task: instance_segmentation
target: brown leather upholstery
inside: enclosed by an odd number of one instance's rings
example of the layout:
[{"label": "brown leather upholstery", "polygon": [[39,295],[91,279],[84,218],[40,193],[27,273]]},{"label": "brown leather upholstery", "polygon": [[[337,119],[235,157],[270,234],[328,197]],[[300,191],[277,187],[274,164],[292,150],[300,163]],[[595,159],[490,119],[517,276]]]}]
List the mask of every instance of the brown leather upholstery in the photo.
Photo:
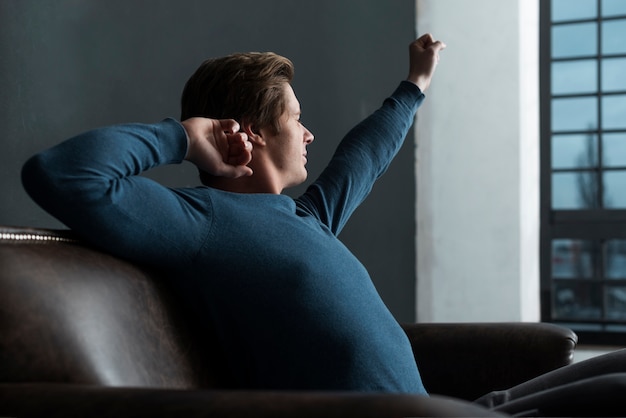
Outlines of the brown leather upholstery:
[{"label": "brown leather upholstery", "polygon": [[[326,405],[328,414],[354,407],[354,402],[364,405],[383,405],[390,402],[400,409],[388,405],[377,412],[381,416],[394,416],[391,411],[413,411],[409,415],[439,415],[434,408],[441,399],[436,396],[429,400],[419,396],[388,396],[333,394],[326,398],[313,394],[294,395],[227,391],[229,386],[220,369],[222,363],[218,346],[209,334],[197,332],[198,327],[168,291],[164,279],[158,273],[92,249],[75,239],[70,232],[25,228],[0,227],[0,416],[10,416],[14,410],[21,416],[37,415],[35,409],[26,409],[22,401],[36,399],[35,405],[57,408],[83,402],[82,411],[109,400],[138,407],[139,399],[150,398],[142,408],[146,411],[175,410],[179,402],[188,403],[201,411],[200,405],[222,405],[221,416],[230,408],[236,412],[238,404],[249,405],[248,412],[263,415],[263,396],[273,396],[277,402],[284,402],[285,411],[311,410],[311,404]],[[426,387],[434,393],[470,399],[570,362],[575,344],[575,335],[567,329],[539,324],[446,325],[414,324],[406,326]],[[466,404],[467,415],[476,415],[477,406],[459,401],[441,402],[440,413],[446,415],[446,405],[458,408]],[[452,415],[463,416],[460,408]],[[174,404],[163,406],[168,398]]]},{"label": "brown leather upholstery", "polygon": [[71,235],[39,230],[21,230],[2,228],[3,237],[0,246],[0,382],[67,382],[117,386],[182,387],[212,386],[205,354],[199,355],[198,343],[190,337],[189,324],[177,315],[174,300],[163,291],[155,274],[124,261],[91,249],[72,240]]},{"label": "brown leather upholstery", "polygon": [[430,397],[390,394],[336,393],[311,392],[307,393],[214,391],[131,388],[76,387],[65,385],[47,385],[3,386],[0,382],[0,416],[18,417],[73,418],[109,417],[184,418],[207,417],[327,418],[342,418],[353,417],[366,418],[435,417],[439,416],[456,417],[476,417],[507,416],[455,399],[436,396]]},{"label": "brown leather upholstery", "polygon": [[506,389],[557,368],[571,363],[577,342],[577,335],[569,329],[551,324],[543,323],[472,323],[434,324],[408,324],[404,326],[411,343],[426,389],[430,392],[468,400],[474,400],[490,391]]}]

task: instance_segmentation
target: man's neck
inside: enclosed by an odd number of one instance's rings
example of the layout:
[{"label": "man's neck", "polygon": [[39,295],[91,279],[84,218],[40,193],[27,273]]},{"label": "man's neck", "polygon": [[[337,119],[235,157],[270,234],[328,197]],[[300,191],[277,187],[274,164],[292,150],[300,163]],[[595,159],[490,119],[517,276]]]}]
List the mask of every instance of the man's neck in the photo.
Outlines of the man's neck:
[{"label": "man's neck", "polygon": [[252,194],[256,193],[277,194],[281,194],[283,188],[276,185],[267,178],[267,176],[262,176],[258,173],[255,172],[252,176],[233,179],[221,177],[212,177],[205,182],[205,185],[217,189],[230,192],[239,193],[248,193]]}]

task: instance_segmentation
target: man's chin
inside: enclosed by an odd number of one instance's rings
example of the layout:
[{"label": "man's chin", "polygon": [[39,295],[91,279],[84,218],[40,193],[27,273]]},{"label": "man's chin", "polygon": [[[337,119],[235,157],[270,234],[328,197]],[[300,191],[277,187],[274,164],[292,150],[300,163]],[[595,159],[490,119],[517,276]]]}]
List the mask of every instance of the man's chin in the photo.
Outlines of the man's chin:
[{"label": "man's chin", "polygon": [[294,179],[294,181],[284,188],[291,188],[296,187],[302,184],[307,180],[308,176],[308,172],[305,170],[302,176],[298,179]]}]

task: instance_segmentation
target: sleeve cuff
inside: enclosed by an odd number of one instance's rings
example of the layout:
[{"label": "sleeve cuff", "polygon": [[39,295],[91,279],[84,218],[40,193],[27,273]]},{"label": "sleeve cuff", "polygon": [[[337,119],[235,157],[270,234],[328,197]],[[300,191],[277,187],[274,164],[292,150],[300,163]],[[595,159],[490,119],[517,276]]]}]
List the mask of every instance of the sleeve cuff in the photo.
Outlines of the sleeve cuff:
[{"label": "sleeve cuff", "polygon": [[186,131],[180,122],[173,118],[168,118],[157,124],[157,130],[158,136],[163,139],[159,143],[161,147],[162,155],[167,156],[168,160],[166,163],[181,163],[185,158],[187,154],[189,143],[189,139]]}]

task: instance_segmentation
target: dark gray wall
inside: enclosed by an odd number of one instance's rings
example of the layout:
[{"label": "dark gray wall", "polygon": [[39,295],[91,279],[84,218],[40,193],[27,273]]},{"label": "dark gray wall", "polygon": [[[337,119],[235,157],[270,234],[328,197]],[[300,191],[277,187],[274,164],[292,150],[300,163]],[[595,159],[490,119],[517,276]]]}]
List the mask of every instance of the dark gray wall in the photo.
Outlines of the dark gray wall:
[{"label": "dark gray wall", "polygon": [[[353,125],[376,108],[407,73],[407,45],[414,37],[414,0],[343,0],[274,1],[236,0],[220,2],[201,0],[1,0],[0,6],[0,188],[3,197],[0,206],[0,224],[57,227],[62,226],[32,203],[23,191],[19,179],[20,166],[32,154],[77,133],[97,126],[126,122],[154,122],[168,116],[178,117],[180,92],[186,80],[204,58],[240,51],[274,51],[291,58],[296,66],[295,90],[303,107],[303,121],[315,134],[316,140],[309,150],[309,170],[311,180],[322,170],[342,135]],[[367,266],[383,298],[400,321],[413,321],[415,276],[414,165],[413,141],[409,140],[389,171],[377,185],[368,201],[357,212],[340,237]],[[184,165],[162,168],[149,175],[169,185],[187,186],[198,184],[193,166]],[[292,196],[301,191],[300,187],[289,192]]]}]

